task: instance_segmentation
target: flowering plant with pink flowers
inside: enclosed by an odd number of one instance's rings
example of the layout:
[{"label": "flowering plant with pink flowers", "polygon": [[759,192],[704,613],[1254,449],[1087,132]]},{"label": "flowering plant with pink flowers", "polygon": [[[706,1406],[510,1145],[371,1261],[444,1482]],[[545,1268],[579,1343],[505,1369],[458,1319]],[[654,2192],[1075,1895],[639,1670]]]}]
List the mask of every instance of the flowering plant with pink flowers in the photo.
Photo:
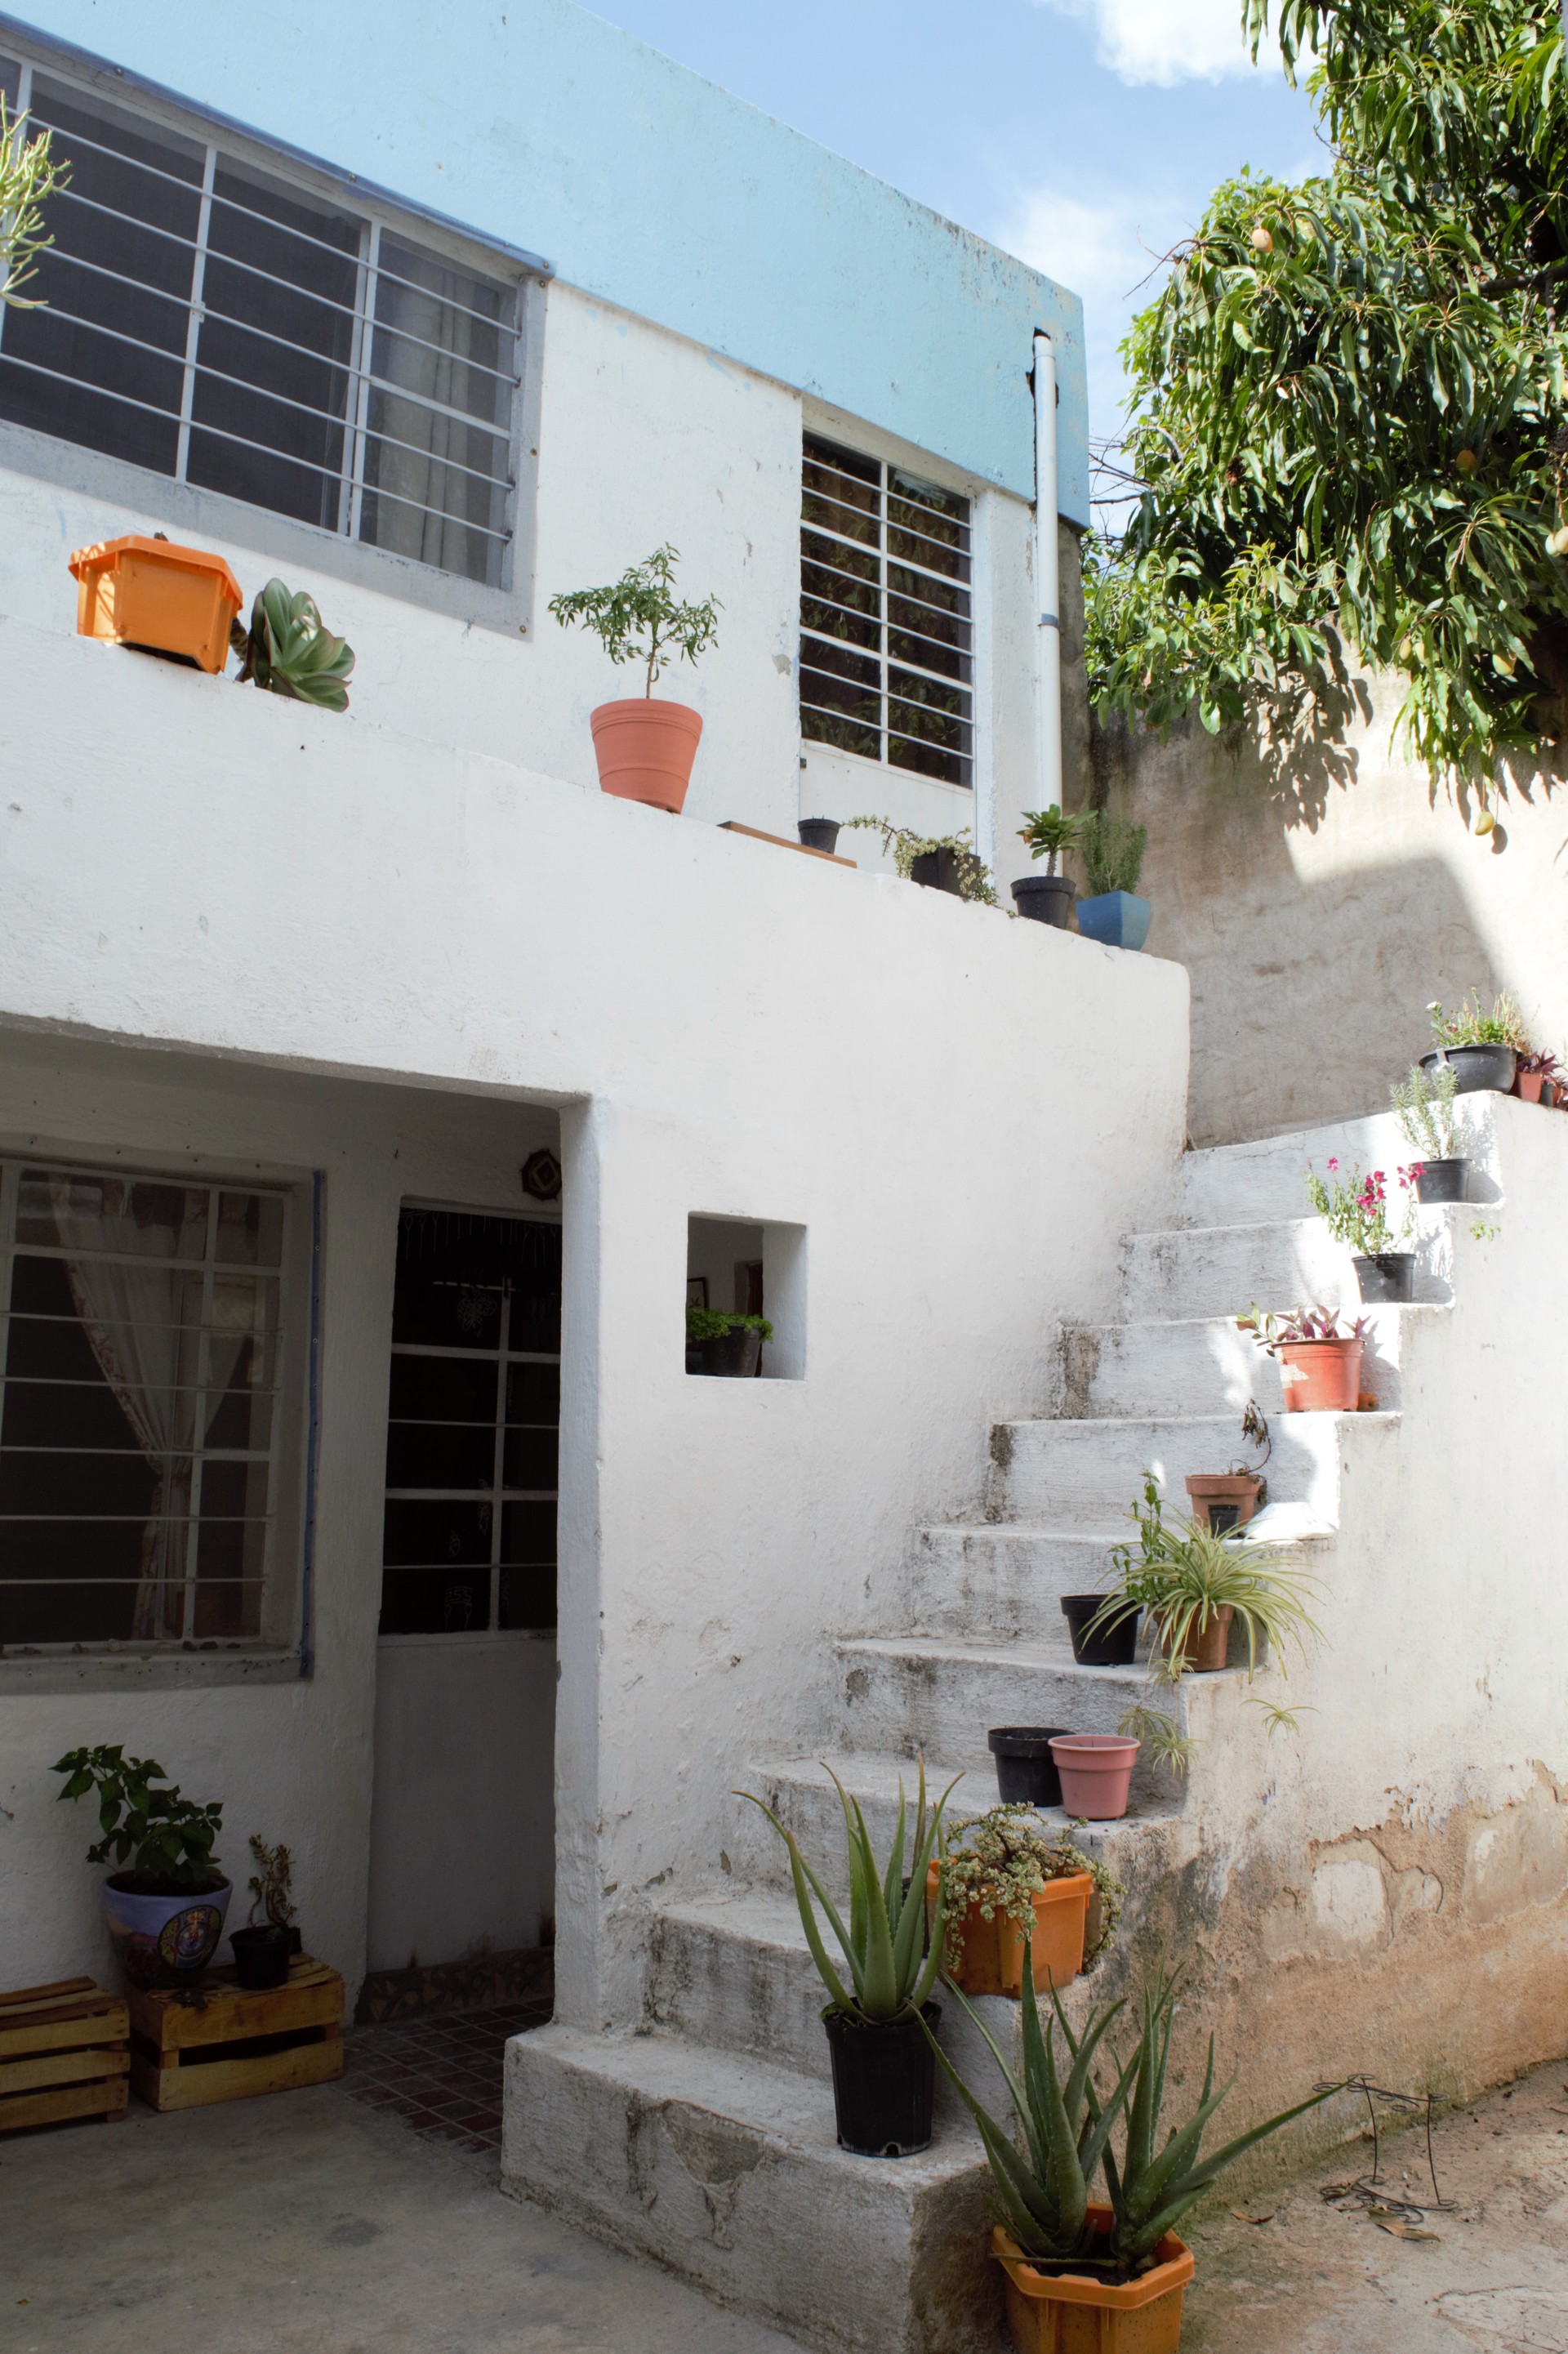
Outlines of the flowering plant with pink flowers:
[{"label": "flowering plant with pink flowers", "polygon": [[1361,1257],[1375,1258],[1390,1252],[1408,1231],[1414,1202],[1415,1168],[1403,1167],[1394,1172],[1395,1191],[1391,1194],[1385,1172],[1378,1169],[1364,1176],[1358,1164],[1348,1178],[1340,1178],[1338,1159],[1328,1161],[1329,1182],[1309,1169],[1306,1187],[1314,1210],[1324,1219],[1332,1235]]}]

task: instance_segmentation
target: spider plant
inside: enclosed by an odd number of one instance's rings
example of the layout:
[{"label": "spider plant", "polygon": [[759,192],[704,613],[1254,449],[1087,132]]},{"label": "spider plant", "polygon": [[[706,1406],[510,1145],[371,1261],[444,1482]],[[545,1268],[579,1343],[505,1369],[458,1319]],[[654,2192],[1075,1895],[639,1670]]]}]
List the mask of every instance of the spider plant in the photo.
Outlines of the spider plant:
[{"label": "spider plant", "polygon": [[1139,1527],[1139,1547],[1119,1546],[1112,1555],[1118,1580],[1090,1623],[1089,1633],[1113,1627],[1139,1610],[1147,1610],[1171,1666],[1178,1675],[1192,1643],[1227,1606],[1245,1628],[1250,1671],[1255,1671],[1260,1639],[1280,1654],[1289,1640],[1301,1647],[1307,1635],[1321,1636],[1308,1602],[1320,1583],[1311,1573],[1289,1564],[1291,1548],[1248,1537],[1245,1531],[1216,1535],[1205,1522],[1183,1517],[1165,1521],[1158,1488],[1151,1478],[1145,1482],[1143,1508],[1131,1513]]},{"label": "spider plant", "polygon": [[[862,2025],[886,2024],[919,2015],[940,1970],[946,1925],[946,1873],[939,1875],[938,1902],[927,1944],[924,1932],[927,1872],[933,1855],[945,1853],[940,1818],[958,1776],[933,1806],[928,1808],[923,1758],[912,1837],[902,1779],[895,1834],[885,1867],[880,1870],[860,1804],[849,1795],[831,1767],[825,1767],[839,1792],[845,1825],[850,1889],[850,1921],[847,1929],[816,1871],[803,1857],[793,1834],[754,1793],[735,1792],[760,1808],[787,1844],[797,1903],[810,1953],[830,1998],[823,2015],[837,2013]],[[812,1899],[821,1905],[843,1955],[842,1971],[829,1955]]]}]

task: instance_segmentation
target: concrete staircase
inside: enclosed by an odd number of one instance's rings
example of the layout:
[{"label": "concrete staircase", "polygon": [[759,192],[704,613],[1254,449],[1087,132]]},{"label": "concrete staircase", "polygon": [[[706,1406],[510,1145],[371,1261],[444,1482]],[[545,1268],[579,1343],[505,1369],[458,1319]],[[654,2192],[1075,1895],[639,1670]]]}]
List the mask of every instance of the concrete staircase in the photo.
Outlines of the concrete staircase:
[{"label": "concrete staircase", "polygon": [[[1126,1237],[1116,1320],[1057,1336],[1054,1415],[995,1426],[981,1518],[916,1532],[888,1621],[836,1641],[832,1764],[884,1842],[920,1753],[934,1788],[961,1774],[954,1811],[977,1813],[995,1798],[987,1727],[1017,1722],[1110,1731],[1144,1690],[1144,1669],[1087,1670],[1074,1663],[1058,1597],[1102,1585],[1148,1469],[1184,1509],[1183,1475],[1253,1460],[1239,1426],[1253,1396],[1271,1418],[1270,1503],[1320,1545],[1335,1542],[1342,1485],[1361,1452],[1396,1444],[1402,1344],[1414,1323],[1445,1315],[1451,1258],[1445,1212],[1423,1212],[1418,1306],[1374,1310],[1367,1376],[1379,1413],[1284,1417],[1276,1367],[1233,1322],[1247,1304],[1356,1303],[1351,1257],[1300,1213],[1306,1161],[1390,1166],[1408,1157],[1387,1119],[1377,1119],[1185,1157],[1167,1226]],[[856,2158],[836,2148],[820,1988],[796,1916],[780,1842],[756,1810],[738,1806],[725,1887],[662,1909],[652,1923],[642,2031],[614,2039],[553,2026],[510,2047],[504,2180],[616,2243],[652,2258],[827,2354],[982,2354],[1001,2344],[994,2270],[980,2254],[986,2179],[977,2138],[951,2096],[939,2097],[936,2141],[925,2156],[896,2162]],[[1128,1817],[1086,1840],[1133,1889],[1147,1888],[1193,1851],[1216,1755],[1239,1722],[1245,1677],[1234,1671],[1189,1681],[1165,1701],[1200,1744],[1189,1787],[1140,1765]],[[837,1796],[817,1755],[756,1759],[748,1780],[819,1861],[842,1850]],[[983,2073],[971,2030],[950,2014],[942,2039],[965,2068]],[[1016,2033],[1016,2005],[986,2005],[1003,2047]],[[1072,1992],[1080,2014],[1097,1989],[1083,1978]]]}]

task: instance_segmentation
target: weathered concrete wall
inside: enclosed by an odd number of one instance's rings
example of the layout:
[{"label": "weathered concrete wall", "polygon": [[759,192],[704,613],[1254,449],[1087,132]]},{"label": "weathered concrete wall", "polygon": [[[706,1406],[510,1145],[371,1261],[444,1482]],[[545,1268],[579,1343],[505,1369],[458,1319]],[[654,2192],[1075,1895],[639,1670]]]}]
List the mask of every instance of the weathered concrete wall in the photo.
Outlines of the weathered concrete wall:
[{"label": "weathered concrete wall", "polygon": [[1439,792],[1389,741],[1401,692],[1396,679],[1357,681],[1320,740],[1271,748],[1241,727],[1212,739],[1192,723],[1163,741],[1149,731],[1096,731],[1094,790],[1150,829],[1142,888],[1154,907],[1149,949],[1187,965],[1192,980],[1193,1035],[1189,1131],[1196,1143],[1226,1141],[1386,1106],[1388,1087],[1429,1044],[1426,1003],[1512,989],[1541,1043],[1562,1054],[1568,1033],[1568,772],[1560,758],[1511,774],[1492,835],[1469,832],[1477,806],[1467,793]]}]

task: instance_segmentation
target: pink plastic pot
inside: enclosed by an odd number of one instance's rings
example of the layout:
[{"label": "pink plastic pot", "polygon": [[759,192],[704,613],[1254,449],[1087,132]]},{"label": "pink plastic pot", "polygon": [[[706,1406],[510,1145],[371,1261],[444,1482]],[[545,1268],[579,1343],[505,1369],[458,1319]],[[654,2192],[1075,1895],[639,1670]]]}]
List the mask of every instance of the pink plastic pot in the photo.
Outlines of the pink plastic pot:
[{"label": "pink plastic pot", "polygon": [[1065,1734],[1054,1737],[1049,1744],[1060,1776],[1064,1808],[1068,1815],[1096,1820],[1116,1819],[1127,1814],[1132,1772],[1140,1746],[1136,1740],[1115,1734]]}]

